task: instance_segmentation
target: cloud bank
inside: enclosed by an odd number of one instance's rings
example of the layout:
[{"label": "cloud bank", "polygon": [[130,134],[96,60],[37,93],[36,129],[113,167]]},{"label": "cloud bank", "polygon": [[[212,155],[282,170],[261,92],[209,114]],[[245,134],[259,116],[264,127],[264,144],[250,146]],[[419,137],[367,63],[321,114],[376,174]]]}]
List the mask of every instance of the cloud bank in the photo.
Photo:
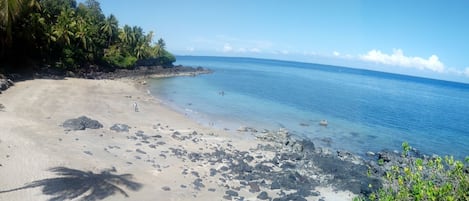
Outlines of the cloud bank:
[{"label": "cloud bank", "polygon": [[392,54],[388,54],[384,53],[379,50],[375,50],[373,49],[366,54],[359,57],[362,60],[366,61],[370,61],[387,65],[392,65],[406,67],[411,67],[416,68],[422,70],[429,70],[437,72],[445,72],[445,65],[439,60],[438,56],[432,55],[427,59],[419,57],[413,57],[404,55],[403,51],[400,49],[394,49]]}]

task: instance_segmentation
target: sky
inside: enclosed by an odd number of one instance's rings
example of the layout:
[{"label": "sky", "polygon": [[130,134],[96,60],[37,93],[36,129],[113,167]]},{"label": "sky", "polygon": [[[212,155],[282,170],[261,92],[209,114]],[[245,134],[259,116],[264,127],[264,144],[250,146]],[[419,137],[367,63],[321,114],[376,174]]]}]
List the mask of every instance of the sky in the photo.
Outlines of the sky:
[{"label": "sky", "polygon": [[125,24],[141,26],[146,32],[155,31],[156,37],[165,39],[169,51],[177,55],[252,57],[297,61],[344,66],[463,82],[469,82],[469,6],[469,1],[450,0],[446,1],[428,0],[384,0],[380,1],[364,0],[301,0],[291,1],[269,0],[117,0],[100,0],[102,10],[106,15],[113,14],[118,18],[120,27]]}]

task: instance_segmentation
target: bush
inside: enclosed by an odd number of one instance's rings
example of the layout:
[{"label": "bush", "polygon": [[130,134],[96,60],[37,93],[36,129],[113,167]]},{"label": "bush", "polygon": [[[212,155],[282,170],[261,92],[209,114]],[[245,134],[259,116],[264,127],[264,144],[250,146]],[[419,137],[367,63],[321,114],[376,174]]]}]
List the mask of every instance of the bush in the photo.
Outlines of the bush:
[{"label": "bush", "polygon": [[137,60],[137,58],[127,54],[123,54],[120,50],[120,49],[115,46],[112,46],[108,49],[107,49],[104,55],[103,60],[109,64],[120,68],[128,68],[134,66]]},{"label": "bush", "polygon": [[[428,159],[414,158],[408,158],[408,162],[399,166],[393,165],[390,171],[387,171],[384,177],[385,183],[384,187],[368,196],[368,200],[384,200],[388,201],[399,200],[413,200],[417,201],[430,200],[445,200],[449,201],[462,200],[469,200],[469,170],[468,165],[469,161],[469,157],[466,157],[465,162],[456,160],[451,156],[443,157],[433,157]],[[411,147],[405,142],[403,145],[403,157],[409,157],[407,154]],[[362,196],[353,200],[365,200]]]}]

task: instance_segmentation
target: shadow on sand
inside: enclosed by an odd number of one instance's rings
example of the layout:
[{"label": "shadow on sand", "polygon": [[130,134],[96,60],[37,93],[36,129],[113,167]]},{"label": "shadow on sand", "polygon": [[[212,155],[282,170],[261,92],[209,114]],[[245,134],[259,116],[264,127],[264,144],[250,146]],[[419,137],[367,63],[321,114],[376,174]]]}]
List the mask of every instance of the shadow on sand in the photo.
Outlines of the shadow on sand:
[{"label": "shadow on sand", "polygon": [[116,172],[115,168],[104,170],[100,173],[94,173],[90,171],[87,172],[79,170],[62,167],[54,167],[49,170],[60,176],[59,177],[40,180],[27,184],[25,186],[13,189],[2,191],[0,193],[4,193],[31,188],[42,187],[43,194],[53,196],[49,201],[54,201],[76,199],[90,201],[101,200],[109,196],[119,193],[128,198],[128,194],[121,188],[124,187],[129,190],[136,191],[142,187],[142,184],[131,181],[132,175],[128,174],[116,175],[111,172]]}]

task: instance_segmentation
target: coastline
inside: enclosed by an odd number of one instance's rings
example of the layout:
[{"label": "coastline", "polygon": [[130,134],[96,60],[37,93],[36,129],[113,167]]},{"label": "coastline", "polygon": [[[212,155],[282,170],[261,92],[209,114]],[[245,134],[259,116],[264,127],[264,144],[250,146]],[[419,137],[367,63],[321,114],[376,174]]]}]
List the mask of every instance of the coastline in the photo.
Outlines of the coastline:
[{"label": "coastline", "polygon": [[[96,80],[69,78],[62,80],[53,80],[41,79],[20,82],[0,95],[0,101],[5,107],[0,113],[3,131],[0,137],[0,153],[5,153],[0,162],[1,178],[0,200],[46,200],[54,196],[66,196],[58,189],[52,193],[44,191],[48,184],[44,182],[34,187],[29,184],[58,176],[49,168],[64,167],[85,172],[91,171],[95,175],[106,169],[115,170],[111,174],[131,174],[133,182],[140,184],[138,188],[122,188],[125,194],[117,190],[103,200],[126,200],[125,193],[133,200],[153,200],[159,197],[165,197],[169,200],[206,200],[216,198],[220,200],[253,200],[268,198],[279,200],[296,197],[311,200],[350,200],[359,193],[365,192],[367,183],[378,181],[366,179],[366,166],[350,153],[343,151],[335,153],[315,147],[313,143],[294,138],[284,130],[262,133],[249,130],[235,134],[202,126],[184,116],[164,106],[154,97],[148,94],[142,84],[142,79],[108,79]],[[100,122],[104,128],[70,131],[61,126],[66,120],[79,117],[84,115]],[[118,132],[109,129],[115,124],[124,124],[130,126],[129,132]],[[76,197],[88,196],[90,192],[86,191]],[[134,102],[138,104],[138,113],[133,106]],[[339,166],[343,168],[331,168]],[[257,138],[248,137],[253,135]]]}]

